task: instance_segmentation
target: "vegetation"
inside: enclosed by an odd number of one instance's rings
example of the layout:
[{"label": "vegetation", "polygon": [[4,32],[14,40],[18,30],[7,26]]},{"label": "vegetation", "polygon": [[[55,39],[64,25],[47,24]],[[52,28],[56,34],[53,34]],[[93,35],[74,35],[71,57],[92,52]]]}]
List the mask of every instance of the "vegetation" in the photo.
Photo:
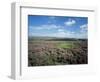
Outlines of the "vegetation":
[{"label": "vegetation", "polygon": [[45,37],[31,37],[30,39],[29,37],[28,44],[28,66],[40,66],[55,65],[59,65],[74,64],[86,64],[88,63],[87,50],[87,40],[85,39],[75,39],[61,38]]}]

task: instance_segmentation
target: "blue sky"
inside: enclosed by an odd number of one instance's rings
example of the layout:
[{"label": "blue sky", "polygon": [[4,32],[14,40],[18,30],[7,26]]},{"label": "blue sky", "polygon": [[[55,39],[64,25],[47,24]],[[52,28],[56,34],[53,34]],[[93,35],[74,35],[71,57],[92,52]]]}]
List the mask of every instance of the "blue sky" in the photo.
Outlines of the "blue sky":
[{"label": "blue sky", "polygon": [[88,32],[87,34],[88,30],[88,18],[86,17],[79,17],[63,16],[49,16],[33,15],[28,15],[28,35],[31,36],[41,36],[56,37],[60,37],[64,38],[62,37],[66,38],[64,37],[69,38],[87,38],[88,34],[87,36]]}]

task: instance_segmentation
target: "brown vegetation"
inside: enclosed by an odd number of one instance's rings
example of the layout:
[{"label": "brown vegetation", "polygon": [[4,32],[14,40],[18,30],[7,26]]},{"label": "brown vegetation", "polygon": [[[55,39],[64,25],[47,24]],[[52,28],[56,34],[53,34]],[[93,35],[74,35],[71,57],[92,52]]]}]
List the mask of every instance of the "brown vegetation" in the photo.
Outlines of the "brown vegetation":
[{"label": "brown vegetation", "polygon": [[64,41],[66,42],[65,43],[62,41],[29,41],[28,50],[28,66],[40,66],[55,65],[59,65],[74,64],[86,64],[88,63],[87,48],[87,41],[74,41],[69,44],[74,45],[72,46],[71,47],[66,45],[62,46],[61,44],[63,43],[66,44],[68,43],[68,45],[70,41],[68,42]]}]

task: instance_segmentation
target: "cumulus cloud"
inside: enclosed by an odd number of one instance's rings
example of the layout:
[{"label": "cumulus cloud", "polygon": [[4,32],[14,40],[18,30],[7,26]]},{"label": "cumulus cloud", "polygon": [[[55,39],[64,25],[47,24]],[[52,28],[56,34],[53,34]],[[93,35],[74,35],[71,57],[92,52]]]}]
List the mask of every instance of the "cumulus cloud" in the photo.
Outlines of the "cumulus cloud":
[{"label": "cumulus cloud", "polygon": [[71,31],[67,31],[63,29],[58,29],[58,32],[55,33],[56,37],[65,37],[72,38],[73,37],[74,39],[75,32]]},{"label": "cumulus cloud", "polygon": [[84,24],[79,27],[82,29],[87,30],[88,25],[86,24]]},{"label": "cumulus cloud", "polygon": [[72,19],[67,19],[69,20],[64,23],[66,26],[71,26],[75,24],[76,22],[76,21]]},{"label": "cumulus cloud", "polygon": [[80,26],[81,32],[87,32],[88,28],[88,25],[86,24],[84,24]]},{"label": "cumulus cloud", "polygon": [[88,31],[88,25],[86,24],[84,24],[80,26],[80,34],[78,35],[77,36],[81,38],[87,38],[88,36],[87,29]]}]

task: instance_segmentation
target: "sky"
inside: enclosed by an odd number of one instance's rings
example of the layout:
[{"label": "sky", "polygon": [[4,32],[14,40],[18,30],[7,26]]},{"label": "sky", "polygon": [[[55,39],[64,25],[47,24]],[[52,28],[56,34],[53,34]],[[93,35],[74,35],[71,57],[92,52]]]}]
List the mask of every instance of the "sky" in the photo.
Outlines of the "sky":
[{"label": "sky", "polygon": [[28,15],[28,36],[36,36],[49,37],[53,37],[68,38],[80,38],[84,39],[85,37],[85,39],[89,36],[87,35],[88,33],[87,34],[88,30],[88,18],[86,17],[80,17],[64,16],[47,16],[43,15],[45,16],[41,15]]}]

